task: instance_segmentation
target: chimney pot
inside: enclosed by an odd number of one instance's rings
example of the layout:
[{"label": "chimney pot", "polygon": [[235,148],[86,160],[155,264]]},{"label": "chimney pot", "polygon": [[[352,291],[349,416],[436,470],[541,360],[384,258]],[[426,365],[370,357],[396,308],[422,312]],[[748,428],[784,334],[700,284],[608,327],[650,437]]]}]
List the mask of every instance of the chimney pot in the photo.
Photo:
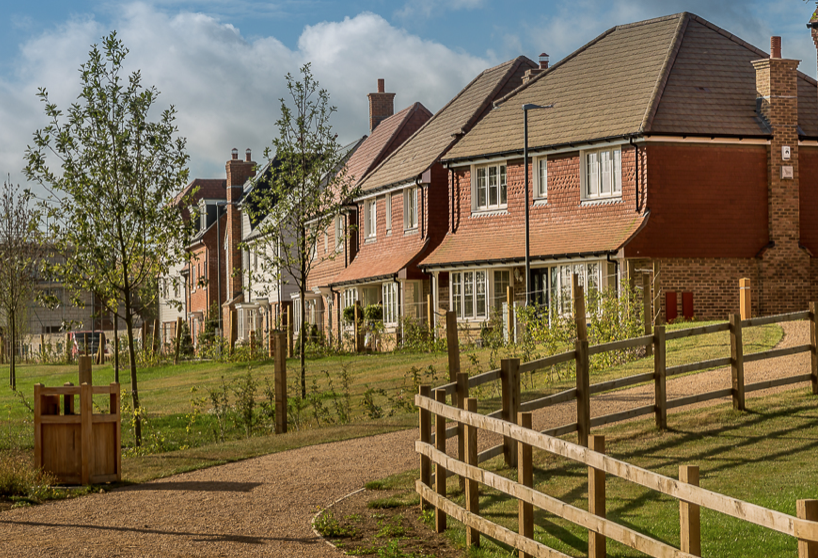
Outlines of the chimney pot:
[{"label": "chimney pot", "polygon": [[781,36],[771,36],[771,51],[770,58],[778,59],[782,58],[781,45]]},{"label": "chimney pot", "polygon": [[549,55],[546,53],[541,53],[539,56],[539,68],[542,69],[547,69],[549,66]]},{"label": "chimney pot", "polygon": [[249,148],[246,149],[245,158],[246,156],[245,161],[247,162],[251,162],[251,149]]},{"label": "chimney pot", "polygon": [[385,91],[385,79],[381,78],[377,80],[377,84],[378,90],[377,88],[378,93],[384,93]]},{"label": "chimney pot", "polygon": [[238,150],[237,148],[233,148],[231,154],[232,152],[232,160],[237,160],[238,158]]}]

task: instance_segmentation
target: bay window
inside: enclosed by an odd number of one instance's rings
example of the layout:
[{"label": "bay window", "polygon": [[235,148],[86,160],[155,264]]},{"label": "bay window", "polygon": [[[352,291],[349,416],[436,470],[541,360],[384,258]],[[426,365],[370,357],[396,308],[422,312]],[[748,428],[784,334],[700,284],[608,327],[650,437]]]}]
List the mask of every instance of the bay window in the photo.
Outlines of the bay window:
[{"label": "bay window", "polygon": [[465,319],[487,318],[487,275],[486,271],[475,271],[451,272],[451,305],[458,318]]}]

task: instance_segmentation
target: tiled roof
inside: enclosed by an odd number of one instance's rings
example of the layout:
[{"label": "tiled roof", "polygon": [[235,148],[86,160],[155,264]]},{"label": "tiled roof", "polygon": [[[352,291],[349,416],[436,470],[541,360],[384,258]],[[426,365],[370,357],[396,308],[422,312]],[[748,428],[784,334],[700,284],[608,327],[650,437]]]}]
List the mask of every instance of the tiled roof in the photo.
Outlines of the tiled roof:
[{"label": "tiled roof", "polygon": [[492,101],[511,91],[519,85],[525,70],[535,67],[534,63],[526,57],[520,57],[484,71],[469,84],[454,98],[431,118],[428,122],[390,156],[364,180],[361,186],[364,191],[376,190],[392,184],[396,184],[414,179],[429,168],[444,155],[458,138],[457,134],[468,132],[474,125],[490,108]]},{"label": "tiled roof", "polygon": [[397,275],[403,268],[407,267],[418,254],[418,249],[416,245],[408,245],[401,247],[392,247],[388,250],[367,249],[359,252],[353,262],[336,277],[332,281],[333,286],[365,281],[373,281],[378,279]]},{"label": "tiled roof", "polygon": [[[627,216],[613,215],[587,220],[567,220],[549,225],[546,234],[532,233],[530,240],[530,255],[533,260],[545,259],[573,255],[598,254],[615,252],[625,245],[646,222],[649,215],[640,213]],[[519,227],[501,234],[496,234],[489,230],[477,229],[468,234],[448,234],[440,245],[433,253],[418,264],[421,268],[472,263],[485,263],[505,261],[522,261],[525,256],[524,228],[521,223]]]},{"label": "tiled roof", "polygon": [[[174,205],[180,204],[183,198],[196,188],[198,189],[193,197],[188,203],[194,204],[201,199],[213,199],[222,200],[226,199],[226,179],[204,179],[196,178],[189,183],[174,199]],[[188,207],[181,207],[183,217],[185,220],[189,219],[189,211]]]},{"label": "tiled roof", "polygon": [[[446,160],[523,151],[523,104],[556,105],[551,109],[530,111],[529,116],[529,148],[536,148],[585,142],[639,133],[656,133],[763,136],[770,133],[756,115],[755,70],[749,62],[769,56],[763,52],[694,14],[682,13],[610,29],[509,95],[446,155]],[[816,81],[799,72],[799,98],[802,131],[809,136],[818,136]]]},{"label": "tiled roof", "polygon": [[398,142],[405,138],[404,134],[406,126],[413,124],[415,128],[410,131],[408,136],[433,115],[422,103],[417,102],[382,121],[371,134],[355,152],[347,163],[347,177],[358,183],[389,154],[397,147]]}]

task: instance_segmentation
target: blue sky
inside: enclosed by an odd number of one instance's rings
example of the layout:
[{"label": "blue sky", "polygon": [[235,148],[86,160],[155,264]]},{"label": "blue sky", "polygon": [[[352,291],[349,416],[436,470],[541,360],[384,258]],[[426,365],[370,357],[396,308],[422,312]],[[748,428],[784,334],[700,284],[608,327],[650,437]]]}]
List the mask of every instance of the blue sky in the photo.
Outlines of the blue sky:
[{"label": "blue sky", "polygon": [[4,0],[0,33],[0,172],[22,183],[23,154],[34,130],[45,124],[42,106],[35,95],[38,86],[46,87],[59,106],[66,107],[78,95],[78,67],[86,60],[89,46],[115,28],[131,52],[127,60],[130,69],[142,69],[143,83],[155,85],[161,92],[160,105],[175,104],[181,136],[188,137],[191,177],[224,177],[224,164],[232,148],[251,148],[257,161],[272,139],[280,98],[284,93],[284,75],[307,61],[339,110],[333,123],[342,141],[349,141],[368,132],[366,94],[374,90],[377,78],[386,78],[387,90],[396,92],[396,111],[418,100],[435,112],[483,69],[522,54],[534,59],[544,50],[554,63],[611,26],[684,11],[693,12],[767,51],[771,34],[783,36],[783,56],[802,60],[801,71],[816,76],[816,52],[805,25],[815,5],[799,0],[577,0],[573,1],[413,0],[302,0],[286,0],[278,2],[195,0],[158,0],[145,2],[65,1],[12,2]]}]

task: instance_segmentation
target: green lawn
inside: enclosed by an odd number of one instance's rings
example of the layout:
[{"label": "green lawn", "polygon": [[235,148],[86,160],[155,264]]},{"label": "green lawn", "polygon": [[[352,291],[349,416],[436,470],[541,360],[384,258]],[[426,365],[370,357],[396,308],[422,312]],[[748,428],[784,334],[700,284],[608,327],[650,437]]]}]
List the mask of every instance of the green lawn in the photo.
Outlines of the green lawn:
[{"label": "green lawn", "polygon": [[[291,404],[291,434],[285,437],[270,436],[272,421],[261,415],[261,404],[267,401],[264,390],[273,380],[273,361],[246,363],[186,362],[176,366],[167,364],[138,370],[141,403],[146,413],[145,449],[139,457],[126,454],[124,469],[127,479],[142,480],[184,470],[286,449],[288,444],[302,445],[350,437],[349,432],[374,433],[414,426],[417,418],[410,404],[419,383],[438,385],[448,381],[447,354],[439,353],[398,353],[324,357],[307,360],[308,394],[317,394],[298,414],[296,405]],[[32,450],[33,444],[33,427],[30,413],[22,402],[21,395],[31,404],[34,383],[40,382],[48,386],[60,386],[69,381],[77,383],[77,365],[29,365],[18,366],[18,394],[0,386],[0,449]],[[227,387],[230,405],[234,407],[238,397],[233,393],[249,374],[256,384],[255,401],[256,423],[249,441],[234,409],[228,409],[222,423],[225,434],[221,442],[219,420],[208,392]],[[668,342],[668,365],[720,357],[729,354],[729,338],[726,332]],[[573,386],[573,365],[523,377],[523,401]],[[500,358],[515,356],[515,348],[505,349],[492,355],[490,350],[469,346],[462,349],[461,368],[473,375],[497,366]],[[743,336],[747,353],[770,348],[780,341],[783,332],[778,325],[746,329]],[[592,372],[592,383],[652,370],[652,358],[643,358],[626,364]],[[471,394],[479,398],[482,411],[499,407],[499,385],[487,384]],[[349,419],[356,427],[350,428],[340,424],[338,409],[343,407],[343,376],[346,370],[349,380]],[[114,375],[111,365],[94,367],[94,384],[112,383]],[[298,360],[291,359],[287,362],[291,397],[297,396]],[[123,413],[123,446],[130,447],[133,443],[129,421]],[[122,371],[122,390],[129,390],[128,374]],[[103,410],[107,405],[103,396],[94,399]],[[319,425],[324,433],[309,433]],[[286,441],[296,436],[300,441]]]}]

